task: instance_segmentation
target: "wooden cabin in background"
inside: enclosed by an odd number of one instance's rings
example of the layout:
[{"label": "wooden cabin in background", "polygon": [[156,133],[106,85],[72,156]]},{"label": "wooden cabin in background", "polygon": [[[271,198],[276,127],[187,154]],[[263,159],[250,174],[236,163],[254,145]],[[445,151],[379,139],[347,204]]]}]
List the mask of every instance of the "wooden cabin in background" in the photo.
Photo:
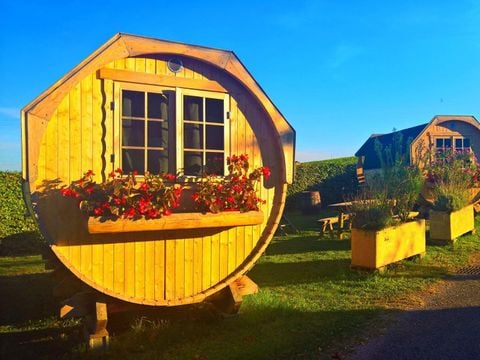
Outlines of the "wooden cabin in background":
[{"label": "wooden cabin in background", "polygon": [[[283,212],[288,184],[293,180],[295,131],[233,52],[133,35],[117,34],[22,110],[22,131],[24,191],[38,220],[42,232],[56,256],[68,271],[97,292],[124,302],[157,306],[170,306],[202,302],[226,291],[235,302],[253,288],[245,275],[259,258],[273,237]],[[126,171],[183,173],[187,179],[196,179],[204,170],[218,175],[227,174],[226,159],[233,154],[248,154],[252,167],[270,166],[271,177],[259,185],[259,196],[267,202],[261,205],[261,216],[251,214],[254,219],[236,214],[203,214],[192,211],[162,219],[164,229],[108,230],[90,234],[81,213],[58,194],[58,188],[80,178],[88,170],[93,170],[97,182],[105,181],[111,171],[119,167]]]},{"label": "wooden cabin in background", "polygon": [[401,153],[405,158],[405,163],[422,165],[422,161],[430,154],[432,156],[440,152],[453,150],[456,151],[472,151],[475,153],[480,153],[480,124],[474,116],[437,115],[428,123],[401,130],[386,134],[375,134],[371,135],[355,154],[357,158],[357,176],[359,183],[364,183],[373,174],[377,172],[381,169],[381,160],[378,155],[376,144],[380,144],[383,150],[389,148]]}]

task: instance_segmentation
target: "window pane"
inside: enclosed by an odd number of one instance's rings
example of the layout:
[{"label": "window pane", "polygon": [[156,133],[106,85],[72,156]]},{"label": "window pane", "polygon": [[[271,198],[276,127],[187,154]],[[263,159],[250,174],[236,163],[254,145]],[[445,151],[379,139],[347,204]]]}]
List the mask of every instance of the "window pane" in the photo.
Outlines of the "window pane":
[{"label": "window pane", "polygon": [[201,175],[202,171],[202,153],[200,152],[193,152],[185,151],[184,154],[184,174],[187,175]]},{"label": "window pane", "polygon": [[206,122],[224,123],[224,100],[206,98]]},{"label": "window pane", "polygon": [[470,143],[470,139],[468,138],[464,138],[463,140],[463,144],[465,148],[469,148],[471,146]]},{"label": "window pane", "polygon": [[122,120],[122,146],[144,146],[144,138],[145,134],[144,123],[146,123],[142,120]]},{"label": "window pane", "polygon": [[168,155],[167,151],[155,150],[148,150],[147,166],[147,170],[154,174],[167,173],[168,171]]},{"label": "window pane", "polygon": [[135,170],[142,175],[144,172],[144,150],[128,149],[122,149],[122,168],[125,173],[131,172]]},{"label": "window pane", "polygon": [[168,121],[148,121],[148,147],[159,147],[168,148]]},{"label": "window pane", "polygon": [[203,149],[203,126],[200,124],[184,124],[184,148],[197,149]]},{"label": "window pane", "polygon": [[131,91],[124,90],[122,93],[122,116],[127,117],[144,117],[145,113],[144,111],[145,103],[144,104],[145,97],[145,93],[136,91]]},{"label": "window pane", "polygon": [[459,138],[455,139],[455,148],[463,148],[463,142],[462,140],[464,139],[460,139]]},{"label": "window pane", "polygon": [[439,138],[437,138],[436,141],[436,147],[439,148],[443,148],[443,139]]},{"label": "window pane", "polygon": [[222,126],[208,126],[207,124],[206,129],[206,149],[217,150],[223,150],[224,148],[224,127]]},{"label": "window pane", "polygon": [[148,93],[148,100],[147,104],[148,110],[148,118],[161,119],[168,119],[168,103],[167,98],[163,94],[153,93]]},{"label": "window pane", "polygon": [[444,138],[444,144],[445,148],[451,148],[452,146],[452,140],[450,138],[446,138],[445,140]]},{"label": "window pane", "polygon": [[206,167],[205,172],[208,174],[224,175],[224,154],[222,153],[208,153],[207,151],[206,158]]},{"label": "window pane", "polygon": [[184,120],[199,121],[203,121],[203,98],[194,96],[184,96]]}]

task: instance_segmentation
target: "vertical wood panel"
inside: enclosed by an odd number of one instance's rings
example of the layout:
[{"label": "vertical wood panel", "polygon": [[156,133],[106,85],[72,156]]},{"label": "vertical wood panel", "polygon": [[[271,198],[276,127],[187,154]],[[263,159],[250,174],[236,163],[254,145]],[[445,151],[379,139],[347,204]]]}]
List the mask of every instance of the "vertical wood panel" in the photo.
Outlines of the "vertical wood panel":
[{"label": "vertical wood panel", "polygon": [[82,142],[81,147],[82,151],[81,162],[82,174],[93,168],[92,129],[93,131],[92,122],[92,76],[91,74],[81,81],[81,122]]},{"label": "vertical wood panel", "polygon": [[204,237],[202,241],[203,243],[203,252],[202,256],[203,256],[202,260],[203,264],[202,285],[203,290],[204,289],[208,289],[211,285],[211,238],[209,235],[208,237]]},{"label": "vertical wood panel", "polygon": [[80,249],[81,267],[80,267],[82,274],[89,278],[91,278],[92,274],[92,246],[90,245],[82,245],[81,244]]},{"label": "vertical wood panel", "polygon": [[165,240],[159,240],[155,242],[154,260],[155,274],[155,300],[165,300]]},{"label": "vertical wood panel", "polygon": [[103,116],[102,107],[103,97],[101,92],[102,80],[96,79],[96,77],[92,77],[92,133],[92,151],[93,155],[92,162],[92,169],[96,176],[95,178],[97,182],[102,182],[101,173],[103,165],[102,158],[103,147],[102,142],[103,131],[102,126],[102,122]]},{"label": "vertical wood panel", "polygon": [[81,88],[79,82],[69,93],[70,100],[69,101],[69,119],[70,125],[69,142],[71,151],[68,161],[70,168],[70,177],[69,181],[75,180],[80,178],[82,174],[81,164],[82,158],[82,139],[83,135],[81,132]]},{"label": "vertical wood panel", "polygon": [[167,71],[166,68],[166,62],[162,60],[155,60],[156,64],[156,74],[159,75],[165,75]]},{"label": "vertical wood panel", "polygon": [[135,243],[135,285],[135,297],[141,299],[145,299],[145,242],[138,239]]},{"label": "vertical wood panel", "polygon": [[165,261],[166,265],[165,272],[166,270],[165,289],[166,299],[170,300],[174,299],[175,295],[175,240],[166,240],[166,246]]},{"label": "vertical wood panel", "polygon": [[219,282],[220,278],[220,234],[216,234],[211,236],[211,277],[210,281],[211,285],[213,285]]},{"label": "vertical wood panel", "polygon": [[92,277],[93,281],[100,285],[104,286],[103,265],[103,244],[93,244],[92,247]]},{"label": "vertical wood panel", "polygon": [[46,160],[44,164],[45,171],[43,174],[45,179],[56,179],[58,176],[57,168],[58,158],[57,150],[58,152],[58,128],[57,111],[55,111],[47,127],[45,134],[45,151],[43,156]]},{"label": "vertical wood panel", "polygon": [[114,279],[114,245],[110,243],[111,244],[104,244],[103,247],[103,253],[104,271],[103,269],[104,275],[104,286],[109,289],[113,289]]},{"label": "vertical wood panel", "polygon": [[148,300],[153,300],[155,297],[155,241],[147,241],[145,244],[145,298]]},{"label": "vertical wood panel", "polygon": [[185,295],[185,239],[180,239],[175,241],[175,299],[183,299]]},{"label": "vertical wood panel", "polygon": [[151,74],[155,74],[156,68],[156,63],[154,59],[146,59],[145,62],[145,72]]},{"label": "vertical wood panel", "polygon": [[226,277],[228,273],[228,245],[229,247],[228,240],[228,232],[229,231],[225,230],[221,232],[220,237],[220,278],[222,279]]},{"label": "vertical wood panel", "polygon": [[125,291],[125,243],[116,243],[113,245],[114,257],[114,281],[113,288],[115,292],[123,294]]},{"label": "vertical wood panel", "polygon": [[135,242],[126,242],[125,245],[125,294],[130,297],[134,297],[135,295]]},{"label": "vertical wood panel", "polygon": [[66,183],[70,183],[70,176],[69,161],[70,155],[69,136],[70,132],[69,109],[69,96],[67,95],[62,101],[59,106],[57,111],[58,131],[58,148],[62,150],[58,152],[58,176],[62,181]]},{"label": "vertical wood panel", "polygon": [[194,240],[191,238],[185,240],[185,296],[192,296],[194,293],[194,285],[193,287],[194,281]]},{"label": "vertical wood panel", "polygon": [[195,295],[202,291],[202,261],[203,257],[202,253],[203,251],[202,238],[194,238],[193,242],[194,264],[193,266],[194,270],[194,282],[193,286]]},{"label": "vertical wood panel", "polygon": [[229,273],[233,272],[236,266],[236,249],[237,251],[236,242],[236,229],[234,228],[228,230],[228,260],[227,258],[228,266],[228,273]]}]

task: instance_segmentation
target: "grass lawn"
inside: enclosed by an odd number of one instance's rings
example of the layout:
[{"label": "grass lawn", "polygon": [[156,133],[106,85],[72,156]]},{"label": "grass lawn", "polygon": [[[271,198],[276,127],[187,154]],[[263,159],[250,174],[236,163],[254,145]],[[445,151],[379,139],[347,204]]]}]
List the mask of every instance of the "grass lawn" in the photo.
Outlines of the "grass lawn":
[{"label": "grass lawn", "polygon": [[[392,266],[383,274],[368,273],[350,269],[350,241],[318,236],[315,220],[323,215],[304,216],[299,214],[288,214],[289,218],[301,231],[297,234],[276,238],[249,275],[260,287],[259,293],[245,298],[240,315],[224,319],[213,312],[209,306],[201,305],[112,316],[109,325],[111,337],[111,350],[101,358],[150,359],[224,359],[331,358],[332,353],[340,351],[371,328],[381,327],[387,314],[401,310],[401,299],[430,283],[437,281],[468,261],[469,255],[480,251],[480,241],[477,235],[464,236],[453,246],[438,246],[428,245],[426,257],[421,260],[404,261]],[[57,305],[51,296],[53,281],[45,270],[38,251],[9,253],[9,242],[3,241],[0,261],[0,358],[18,358],[34,356],[38,358],[64,357],[95,358],[100,355],[86,352],[81,340],[80,321],[60,321],[57,317]],[[16,249],[22,241],[22,237],[16,236]]]}]

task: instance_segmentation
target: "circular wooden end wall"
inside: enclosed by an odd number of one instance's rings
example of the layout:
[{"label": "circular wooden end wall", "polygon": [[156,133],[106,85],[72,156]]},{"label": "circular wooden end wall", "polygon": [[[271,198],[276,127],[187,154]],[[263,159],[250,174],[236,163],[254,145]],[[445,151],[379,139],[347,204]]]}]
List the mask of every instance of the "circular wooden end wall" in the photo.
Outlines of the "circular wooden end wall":
[{"label": "circular wooden end wall", "polygon": [[124,233],[90,234],[87,229],[86,222],[70,199],[62,198],[56,189],[62,184],[68,184],[90,169],[96,173],[96,181],[100,182],[115,167],[110,162],[110,154],[116,154],[118,131],[117,116],[114,108],[116,80],[98,76],[98,71],[89,73],[72,86],[54,110],[41,139],[37,158],[29,160],[29,166],[35,166],[38,173],[34,186],[33,197],[37,203],[36,209],[43,233],[51,242],[53,251],[68,269],[90,286],[113,297],[135,303],[153,305],[178,305],[202,301],[241,276],[252,267],[272,238],[283,209],[286,190],[281,142],[270,118],[257,99],[238,81],[221,69],[190,57],[182,57],[184,71],[180,74],[172,74],[167,67],[167,57],[157,56],[125,58],[112,62],[97,70],[106,69],[119,71],[116,75],[129,76],[133,73],[154,74],[170,83],[180,76],[179,87],[191,80],[212,81],[223,87],[229,94],[230,120],[229,124],[230,142],[230,154],[248,153],[253,167],[267,165],[273,170],[270,180],[259,185],[259,196],[267,202],[261,207],[264,217],[262,224],[225,228],[189,229]]}]

